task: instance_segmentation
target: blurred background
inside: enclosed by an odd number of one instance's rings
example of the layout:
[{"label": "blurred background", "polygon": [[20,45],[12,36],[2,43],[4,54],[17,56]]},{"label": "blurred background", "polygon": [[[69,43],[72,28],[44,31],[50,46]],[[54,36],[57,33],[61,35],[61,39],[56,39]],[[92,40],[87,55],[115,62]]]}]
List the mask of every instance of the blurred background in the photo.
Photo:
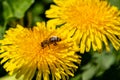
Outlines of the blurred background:
[{"label": "blurred background", "polygon": [[[4,36],[5,31],[12,27],[16,27],[16,24],[19,24],[25,27],[31,28],[32,27],[36,24],[36,22],[42,21],[46,21],[50,19],[46,18],[45,13],[46,10],[49,9],[51,4],[54,4],[52,0],[0,0],[0,39],[3,39],[3,34]],[[115,51],[111,44],[111,52],[107,53],[104,49],[103,47],[103,52],[93,52],[92,49],[89,53],[81,54],[78,52],[82,57],[82,61],[81,64],[75,73],[75,75],[74,77],[70,77],[70,80],[120,80],[120,51]],[[14,74],[13,76],[9,76],[5,70],[2,68],[3,64],[0,64],[0,80],[16,80]],[[116,6],[120,9],[120,0],[107,0],[111,3],[109,4]],[[21,78],[20,80],[22,80]]]}]

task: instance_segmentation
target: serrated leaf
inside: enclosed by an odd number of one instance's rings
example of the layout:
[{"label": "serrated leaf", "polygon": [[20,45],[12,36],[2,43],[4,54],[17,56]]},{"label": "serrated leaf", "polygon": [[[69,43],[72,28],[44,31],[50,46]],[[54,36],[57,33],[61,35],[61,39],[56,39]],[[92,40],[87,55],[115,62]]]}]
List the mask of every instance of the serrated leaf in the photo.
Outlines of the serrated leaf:
[{"label": "serrated leaf", "polygon": [[25,15],[24,14],[27,10],[34,2],[34,0],[7,0],[3,1],[3,6],[4,12],[3,13],[5,20],[9,20],[11,18],[21,18]]}]

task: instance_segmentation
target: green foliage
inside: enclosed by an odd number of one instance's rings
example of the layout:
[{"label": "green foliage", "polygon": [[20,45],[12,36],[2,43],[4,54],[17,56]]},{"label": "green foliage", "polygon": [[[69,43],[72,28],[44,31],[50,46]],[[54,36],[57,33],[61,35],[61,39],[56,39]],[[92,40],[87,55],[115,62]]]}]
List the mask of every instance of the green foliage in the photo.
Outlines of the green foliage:
[{"label": "green foliage", "polygon": [[112,4],[110,5],[114,5],[117,6],[120,10],[120,0],[107,0]]},{"label": "green foliage", "polygon": [[0,39],[4,38],[3,37],[3,33],[2,32],[4,31],[2,26],[0,26]]},{"label": "green foliage", "polygon": [[33,5],[34,0],[11,0],[13,1],[9,0],[5,0],[4,2],[3,0],[3,7],[4,13],[3,11],[4,18],[5,20],[9,20],[11,18],[21,18],[25,15],[24,14],[28,9],[31,5],[32,3]]},{"label": "green foliage", "polygon": [[4,16],[1,16],[1,17],[4,21],[4,22],[0,24],[0,39],[4,38],[3,37],[3,35],[6,29],[7,24],[10,20],[10,19],[14,18],[18,18],[19,19],[24,17],[25,13],[34,2],[34,0],[4,0],[0,2],[1,6],[1,10],[3,11],[0,11],[0,14]]},{"label": "green foliage", "polygon": [[90,55],[93,56],[91,58],[86,65],[82,66],[81,66],[80,70],[81,68],[82,73],[78,73],[80,74],[75,77],[70,80],[90,80],[94,77],[96,77],[100,76],[108,69],[113,65],[116,59],[115,60],[115,55],[114,55],[111,53],[104,52],[100,53],[96,52],[94,52]]},{"label": "green foliage", "polygon": [[94,53],[94,54],[90,62],[82,68],[84,71],[82,74],[82,76],[83,80],[89,80],[94,76],[99,76],[104,73],[105,70],[109,69],[112,64],[114,63],[115,59],[115,58],[112,54],[108,53],[104,53],[98,54],[100,53]]},{"label": "green foliage", "polygon": [[[15,78],[16,75],[12,75],[12,76],[7,75],[1,78],[0,79],[1,80],[18,80],[18,79]],[[23,77],[19,78],[19,80],[22,80],[23,80]]]}]

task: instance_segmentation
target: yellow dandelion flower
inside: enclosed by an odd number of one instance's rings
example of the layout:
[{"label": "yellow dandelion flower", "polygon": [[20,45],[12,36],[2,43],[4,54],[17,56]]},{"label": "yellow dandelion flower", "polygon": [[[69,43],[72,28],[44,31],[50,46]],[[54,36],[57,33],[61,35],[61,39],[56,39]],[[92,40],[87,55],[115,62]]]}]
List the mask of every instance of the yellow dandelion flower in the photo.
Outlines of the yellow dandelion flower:
[{"label": "yellow dandelion flower", "polygon": [[3,67],[8,71],[10,75],[16,73],[16,78],[18,78],[22,76],[24,77],[24,80],[30,80],[32,79],[35,74],[36,76],[36,80],[49,80],[51,77],[51,80],[61,80],[59,79],[65,80],[69,78],[69,74],[70,76],[74,76],[74,71],[79,67],[73,63],[81,64],[80,63],[81,61],[80,56],[75,53],[78,50],[74,41],[70,39],[66,38],[64,34],[60,34],[56,33],[59,31],[55,30],[52,30],[46,27],[44,22],[41,23],[37,23],[37,26],[32,29],[25,28],[19,25],[18,24],[16,28],[12,28],[7,31],[5,35],[3,40],[0,40],[1,46],[0,50],[1,54],[0,53],[0,58],[2,58],[1,63],[5,63]]},{"label": "yellow dandelion flower", "polygon": [[47,17],[52,18],[48,23],[50,26],[57,25],[66,24],[62,26],[63,30],[67,29],[70,37],[72,34],[73,39],[75,39],[80,48],[80,51],[81,53],[88,52],[91,48],[92,47],[94,51],[103,49],[102,48],[104,42],[105,47],[107,51],[110,51],[109,44],[109,42],[111,42],[114,48],[117,50],[120,48],[120,39],[119,41],[120,35],[120,12],[117,7],[113,6],[112,6],[105,0],[55,0],[53,1],[57,4],[55,5],[51,5],[51,8],[48,10],[46,12]]}]

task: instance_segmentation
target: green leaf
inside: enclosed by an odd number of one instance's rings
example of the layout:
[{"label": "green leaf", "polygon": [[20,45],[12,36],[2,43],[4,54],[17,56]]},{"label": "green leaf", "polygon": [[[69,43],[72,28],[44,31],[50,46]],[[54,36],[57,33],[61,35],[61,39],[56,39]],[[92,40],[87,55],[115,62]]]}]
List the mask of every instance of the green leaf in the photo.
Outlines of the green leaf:
[{"label": "green leaf", "polygon": [[3,34],[4,36],[6,25],[6,21],[4,25],[5,26],[1,26],[0,24],[0,39],[3,39]]},{"label": "green leaf", "polygon": [[44,13],[45,8],[44,10],[44,4],[40,3],[36,3],[32,10],[33,14],[34,15],[38,15]]},{"label": "green leaf", "polygon": [[4,13],[3,11],[4,18],[6,21],[10,18],[12,18],[14,16],[12,10],[12,9],[7,1],[4,1],[3,4]]},{"label": "green leaf", "polygon": [[4,13],[3,11],[4,18],[5,20],[9,20],[11,18],[20,18],[24,17],[24,14],[28,9],[34,2],[34,0],[5,0],[4,2],[3,0],[3,5]]},{"label": "green leaf", "polygon": [[120,9],[120,0],[109,0],[109,1],[111,5],[115,5],[116,6]]},{"label": "green leaf", "polygon": [[52,3],[54,1],[52,0],[42,0],[43,2],[48,3]]},{"label": "green leaf", "polygon": [[82,67],[83,73],[81,74],[82,76],[82,80],[92,80],[90,79],[94,77],[92,76],[98,76],[102,75],[105,71],[111,67],[111,65],[113,65],[115,61],[115,56],[111,53],[107,53],[106,51],[102,51],[104,52],[101,52],[101,54],[97,52],[94,52],[91,59],[89,63]]},{"label": "green leaf", "polygon": [[101,56],[100,56],[96,59],[96,63],[98,63],[101,68],[106,70],[106,69],[110,68],[111,65],[115,62],[115,58],[112,54],[106,53],[107,54],[102,53]]},{"label": "green leaf", "polygon": [[70,79],[71,80],[82,80],[81,75],[81,74],[78,75]]},{"label": "green leaf", "polygon": [[4,38],[3,37],[3,33],[2,35],[3,29],[2,25],[1,27],[0,25],[0,39]]},{"label": "green leaf", "polygon": [[92,65],[90,68],[85,71],[84,72],[82,75],[82,80],[90,80],[96,73],[98,69],[98,65],[97,67]]},{"label": "green leaf", "polygon": [[23,76],[18,79],[15,78],[16,74],[10,76],[8,75],[7,75],[3,77],[0,78],[0,80],[23,80]]}]

